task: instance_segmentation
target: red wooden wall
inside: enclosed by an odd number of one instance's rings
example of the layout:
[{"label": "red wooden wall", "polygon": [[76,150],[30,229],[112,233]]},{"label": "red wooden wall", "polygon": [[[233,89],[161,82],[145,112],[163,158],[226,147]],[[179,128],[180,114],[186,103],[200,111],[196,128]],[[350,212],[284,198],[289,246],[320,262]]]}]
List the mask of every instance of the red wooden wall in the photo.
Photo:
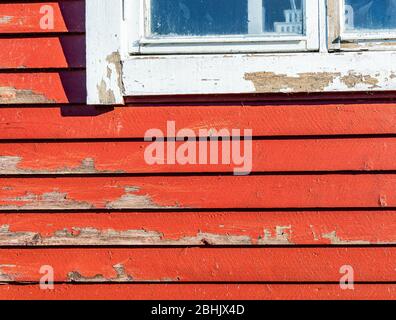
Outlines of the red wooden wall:
[{"label": "red wooden wall", "polygon": [[[391,101],[394,94],[366,95],[289,96],[269,99],[264,97],[195,98],[189,102],[132,102],[124,107],[98,108],[85,106],[84,0],[45,1],[55,9],[55,30],[42,30],[39,25],[41,0],[0,3],[0,283],[0,299],[90,299],[94,298],[147,299],[325,299],[396,298],[396,104]],[[149,166],[144,161],[144,132],[152,128],[165,129],[167,120],[175,121],[178,128],[253,128],[253,173],[249,176],[233,176],[229,165],[173,166]],[[55,290],[41,290],[38,285],[41,265],[51,265],[55,271]],[[355,273],[355,290],[341,290],[339,283],[342,265],[351,265]]]}]

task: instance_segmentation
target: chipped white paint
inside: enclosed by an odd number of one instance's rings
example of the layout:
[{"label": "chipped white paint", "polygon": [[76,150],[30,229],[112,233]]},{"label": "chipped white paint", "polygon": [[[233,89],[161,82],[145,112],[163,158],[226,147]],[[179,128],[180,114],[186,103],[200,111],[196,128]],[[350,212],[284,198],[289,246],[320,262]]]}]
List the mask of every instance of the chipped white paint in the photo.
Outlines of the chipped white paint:
[{"label": "chipped white paint", "polygon": [[87,67],[87,103],[97,105],[115,105],[124,103],[121,76],[121,65],[120,50],[121,42],[120,38],[121,34],[121,25],[123,9],[122,6],[122,0],[86,0],[86,33]]},{"label": "chipped white paint", "polygon": [[[385,50],[369,41],[364,48],[359,44],[347,44],[349,49],[344,52],[333,52],[341,49],[332,37],[340,35],[340,0],[313,0],[307,2],[307,29],[305,37],[272,37],[270,42],[268,38],[256,37],[254,41],[251,36],[233,38],[213,37],[204,41],[200,38],[183,38],[151,39],[146,37],[147,22],[144,18],[144,0],[117,0],[113,1],[99,0],[87,0],[88,96],[88,104],[105,104],[122,103],[122,96],[218,94],[283,93],[375,91],[396,91],[396,45],[387,45]],[[260,1],[255,0],[250,3],[258,8]]]},{"label": "chipped white paint", "polygon": [[362,53],[348,52],[335,54],[327,53],[256,54],[255,55],[237,54],[230,55],[156,56],[156,60],[145,57],[136,57],[125,62],[123,75],[126,95],[160,95],[183,94],[212,94],[294,92],[323,92],[389,90],[396,90],[396,52],[366,52]]}]

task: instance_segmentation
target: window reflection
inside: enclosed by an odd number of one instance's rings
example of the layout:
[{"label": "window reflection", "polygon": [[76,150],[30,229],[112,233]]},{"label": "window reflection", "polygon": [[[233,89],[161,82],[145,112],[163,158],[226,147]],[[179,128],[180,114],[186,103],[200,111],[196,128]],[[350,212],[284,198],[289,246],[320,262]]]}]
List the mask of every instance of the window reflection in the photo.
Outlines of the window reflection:
[{"label": "window reflection", "polygon": [[304,13],[303,0],[151,0],[151,36],[194,36],[217,35],[235,35],[274,33],[281,34],[304,34]]},{"label": "window reflection", "polygon": [[350,31],[357,30],[367,30],[392,29],[396,28],[396,0],[345,0],[345,28]]},{"label": "window reflection", "polygon": [[266,12],[265,19],[266,19],[265,28],[267,32],[286,33],[303,34],[303,14],[302,1],[282,1],[276,0],[274,1],[264,1],[268,4],[263,8]]}]

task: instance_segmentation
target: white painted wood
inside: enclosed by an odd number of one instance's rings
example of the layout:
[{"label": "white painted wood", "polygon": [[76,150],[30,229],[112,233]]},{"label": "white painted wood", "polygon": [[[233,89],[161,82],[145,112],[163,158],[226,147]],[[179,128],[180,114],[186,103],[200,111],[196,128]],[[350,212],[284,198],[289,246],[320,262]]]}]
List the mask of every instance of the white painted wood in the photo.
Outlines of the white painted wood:
[{"label": "white painted wood", "polygon": [[327,8],[326,1],[328,0],[319,0],[319,36],[318,34],[319,40],[319,51],[323,53],[329,52],[328,51],[328,29],[327,12]]},{"label": "white painted wood", "polygon": [[387,31],[382,31],[372,30],[374,31],[346,32],[342,33],[341,38],[341,40],[385,40],[396,39],[396,32],[391,30]]},{"label": "white painted wood", "polygon": [[264,30],[264,19],[263,0],[248,0],[248,33],[251,34],[261,34]]},{"label": "white painted wood", "polygon": [[215,42],[211,42],[209,38],[206,44],[190,42],[176,42],[172,45],[169,44],[161,45],[156,44],[152,46],[141,46],[139,50],[141,54],[146,56],[164,54],[164,55],[181,54],[189,54],[193,55],[200,54],[217,54],[245,53],[268,52],[266,53],[283,52],[303,52],[307,50],[307,42],[303,39],[296,40],[274,41],[266,40],[268,41],[251,41],[249,44],[244,41],[239,42],[232,39],[227,39],[223,42],[219,42],[217,38]]},{"label": "white painted wood", "polygon": [[319,17],[319,0],[307,0],[303,2],[305,7],[306,23],[306,29],[305,31],[307,39],[307,51],[319,50],[320,38],[319,40],[320,35],[319,31],[320,27],[319,22],[320,22]]},{"label": "white painted wood", "polygon": [[149,95],[227,94],[314,92],[371,91],[396,90],[396,52],[364,52],[322,53],[269,54],[197,55],[161,56],[156,56],[151,59],[144,57],[134,57],[124,62],[124,72],[125,94],[130,96]]},{"label": "white painted wood", "polygon": [[145,0],[136,0],[132,1],[128,0],[123,0],[124,6],[124,15],[123,13],[124,21],[122,26],[123,42],[123,46],[122,48],[124,53],[136,54],[140,54],[140,39],[144,38],[145,28],[145,19],[144,15],[145,11]]},{"label": "white painted wood", "polygon": [[[145,37],[146,23],[145,14],[149,0],[86,0],[87,48],[87,103],[99,105],[123,104],[125,96],[159,95],[218,94],[229,94],[309,92],[371,91],[396,90],[396,49],[388,45],[386,51],[369,51],[377,49],[373,42],[359,51],[359,47],[352,47],[357,52],[328,52],[327,41],[327,29],[335,26],[327,25],[326,12],[325,0],[308,0],[306,9],[307,23],[306,36],[270,36],[256,37],[252,34],[241,37],[164,38],[156,39]],[[257,6],[259,1],[249,0],[253,4]]]},{"label": "white painted wood", "polygon": [[86,30],[87,84],[87,104],[100,105],[115,105],[124,103],[123,96],[121,57],[120,46],[121,48],[121,28],[123,13],[122,0],[86,0]]}]

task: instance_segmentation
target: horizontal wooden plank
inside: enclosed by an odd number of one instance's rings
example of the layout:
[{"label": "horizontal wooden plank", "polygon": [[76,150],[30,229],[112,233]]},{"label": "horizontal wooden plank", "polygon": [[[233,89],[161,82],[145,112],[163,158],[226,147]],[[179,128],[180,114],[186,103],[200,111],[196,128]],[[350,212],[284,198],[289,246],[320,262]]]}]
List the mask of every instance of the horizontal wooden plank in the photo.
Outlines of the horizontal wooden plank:
[{"label": "horizontal wooden plank", "polygon": [[48,300],[122,300],[355,300],[396,300],[396,284],[355,284],[354,290],[341,290],[340,285],[330,284],[110,284],[79,284],[78,286],[70,284],[56,284],[53,290],[43,290],[37,285],[0,285],[0,300],[29,300],[33,299]]},{"label": "horizontal wooden plank", "polygon": [[86,101],[85,74],[83,71],[76,71],[43,72],[27,73],[0,73],[0,104],[37,104],[60,103],[82,103]]},{"label": "horizontal wooden plank", "polygon": [[345,135],[370,134],[396,134],[396,105],[392,103],[383,104],[357,104],[353,105],[327,104],[312,106],[308,105],[268,106],[264,104],[260,106],[244,106],[229,104],[222,106],[205,105],[195,106],[158,106],[138,105],[112,109],[77,106],[66,106],[62,108],[29,107],[21,108],[4,107],[0,108],[0,139],[40,139],[119,138],[143,138],[148,129],[160,129],[167,137],[167,121],[175,121],[176,132],[184,128],[191,128],[198,136],[200,129],[206,130],[215,129],[252,129],[255,136]]},{"label": "horizontal wooden plank", "polygon": [[153,245],[157,246],[170,245],[327,245],[341,245],[396,244],[396,215],[394,211],[331,211],[309,212],[226,212],[171,212],[163,213],[149,212],[127,213],[123,212],[101,213],[89,213],[79,212],[75,214],[62,213],[0,214],[0,246],[110,246]]},{"label": "horizontal wooden plank", "polygon": [[85,67],[85,37],[80,35],[68,35],[64,36],[43,38],[14,38],[16,39],[4,38],[0,39],[0,69],[16,69],[39,68],[74,68]]},{"label": "horizontal wooden plank", "polygon": [[104,209],[168,209],[247,208],[332,208],[336,207],[349,208],[373,208],[396,207],[396,174],[327,175],[270,175],[248,176],[165,176],[143,177],[85,177],[49,178],[4,178],[0,180],[0,210],[25,210]]},{"label": "horizontal wooden plank", "polygon": [[354,282],[394,282],[396,278],[394,262],[396,258],[396,248],[392,247],[359,248],[329,247],[285,248],[217,248],[144,248],[124,249],[120,248],[62,249],[0,249],[1,271],[1,281],[10,283],[15,282],[39,282],[42,276],[39,269],[44,265],[50,266],[54,269],[54,282],[219,282],[339,282],[344,273],[340,274],[340,267],[349,266],[353,268]]},{"label": "horizontal wooden plank", "polygon": [[[168,157],[166,151],[163,158],[164,164],[149,164],[146,153],[152,142],[122,142],[28,143],[0,143],[0,174],[18,174],[22,175],[41,174],[90,174],[113,173],[167,173],[210,172],[232,172],[243,165],[234,161],[238,160],[231,155],[229,161],[221,155],[228,147],[231,152],[240,147],[245,158],[252,162],[252,166],[246,165],[247,170],[254,172],[329,171],[355,170],[360,171],[383,170],[396,170],[396,138],[366,138],[364,139],[304,139],[282,140],[258,140],[250,141],[252,148],[244,147],[244,141],[228,141],[215,143],[214,148],[218,153],[218,164],[206,164],[201,161],[199,157],[203,149],[207,154],[205,163],[210,163],[209,158],[212,153],[209,141],[204,148],[202,142],[179,142],[175,144],[176,150],[186,143],[194,148],[193,158],[189,164],[172,163],[171,157],[176,153],[171,152]],[[164,151],[174,143],[164,143]]]},{"label": "horizontal wooden plank", "polygon": [[[63,1],[42,2],[37,1],[33,3],[4,3],[0,4],[0,33],[14,33],[16,34],[25,33],[80,32],[85,32],[85,1]],[[53,28],[47,28],[48,24],[46,18],[46,14],[49,12],[47,8],[42,6],[49,6],[52,8],[54,16],[54,23]]]}]

